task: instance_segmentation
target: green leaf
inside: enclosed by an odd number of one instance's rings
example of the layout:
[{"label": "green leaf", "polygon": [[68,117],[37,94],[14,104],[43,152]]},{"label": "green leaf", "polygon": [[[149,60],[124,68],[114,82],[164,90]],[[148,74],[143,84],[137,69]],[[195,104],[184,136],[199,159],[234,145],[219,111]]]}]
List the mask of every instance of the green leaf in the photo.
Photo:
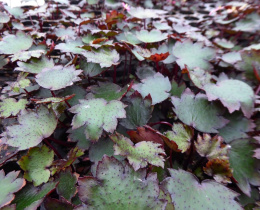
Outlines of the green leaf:
[{"label": "green leaf", "polygon": [[159,197],[160,190],[159,189],[157,178],[155,174],[148,174],[146,178],[145,170],[134,171],[127,163],[123,164],[118,161],[114,158],[110,158],[105,156],[102,161],[98,163],[97,169],[96,178],[90,177],[85,177],[79,178],[78,182],[79,186],[78,190],[80,199],[86,204],[85,209],[98,209],[102,210],[109,209],[163,209],[166,204],[165,200],[160,200]]},{"label": "green leaf", "polygon": [[168,77],[164,77],[161,73],[154,74],[154,75],[142,80],[142,83],[136,84],[134,84],[132,88],[135,90],[137,90],[143,97],[144,98],[150,94],[152,99],[152,105],[154,105],[161,102],[165,100],[170,96],[169,92],[171,89],[171,84]]},{"label": "green leaf", "polygon": [[242,138],[246,138],[248,137],[247,132],[250,132],[254,130],[253,128],[255,127],[254,123],[250,120],[244,117],[243,116],[241,113],[235,112],[234,113],[227,115],[224,117],[230,121],[224,128],[219,129],[219,135],[223,138],[226,143],[230,143],[232,141],[236,139]]},{"label": "green leaf", "polygon": [[120,100],[124,93],[126,93],[127,89],[127,86],[126,86],[123,88],[122,88],[118,85],[114,83],[108,82],[99,82],[98,85],[94,85],[89,88],[89,89],[93,94],[95,99],[96,98],[102,98],[106,100],[106,101],[119,100]]},{"label": "green leaf", "polygon": [[183,70],[187,65],[188,69],[192,69],[196,67],[198,67],[206,70],[211,68],[211,64],[208,62],[217,56],[215,51],[214,48],[207,47],[203,47],[203,42],[197,42],[193,44],[193,42],[189,39],[182,42],[176,42],[176,43],[173,48],[173,55],[177,58],[176,62]]},{"label": "green leaf", "polygon": [[228,159],[228,154],[231,146],[223,144],[223,140],[222,137],[218,136],[214,136],[213,138],[208,134],[203,134],[203,136],[198,135],[197,141],[194,143],[196,150],[202,157],[206,157],[210,160],[215,159],[221,159],[225,160]]},{"label": "green leaf", "polygon": [[91,99],[89,100],[80,100],[80,104],[72,107],[69,111],[76,114],[73,118],[72,123],[72,129],[78,128],[84,125],[85,127],[85,133],[86,137],[94,141],[98,140],[102,133],[103,129],[108,132],[112,132],[116,129],[117,123],[117,118],[126,118],[125,106],[122,102],[114,100],[109,102],[103,99]]},{"label": "green leaf", "polygon": [[129,162],[133,167],[136,172],[138,169],[146,167],[149,163],[155,166],[159,166],[163,168],[164,166],[164,159],[161,155],[165,155],[164,149],[161,148],[161,144],[158,144],[153,142],[147,141],[143,141],[138,143],[134,145],[132,141],[126,137],[116,132],[116,133],[110,136],[110,137],[115,143],[114,147],[115,153],[113,154],[118,155],[126,156],[129,161]]},{"label": "green leaf", "polygon": [[41,86],[48,89],[53,90],[57,90],[73,85],[73,82],[76,82],[80,80],[79,75],[82,71],[83,70],[75,70],[75,67],[73,66],[64,67],[60,65],[52,68],[46,68],[39,73],[36,77],[36,82]]},{"label": "green leaf", "polygon": [[215,40],[214,38],[214,43],[223,48],[227,49],[231,49],[236,45],[232,42],[227,40],[228,39],[221,38],[223,39],[216,38]]},{"label": "green leaf", "polygon": [[7,57],[6,59],[4,55],[1,55],[0,58],[0,68],[4,67],[5,65],[9,63],[9,59]]},{"label": "green leaf", "polygon": [[84,45],[81,39],[77,38],[76,40],[70,40],[72,39],[66,40],[66,43],[61,43],[55,46],[55,49],[59,50],[63,53],[70,53],[77,54],[81,54],[84,50],[81,48],[80,47]]},{"label": "green leaf", "polygon": [[89,149],[91,142],[90,140],[86,138],[86,136],[84,132],[85,129],[83,125],[82,127],[72,130],[71,128],[68,132],[69,134],[69,139],[74,142],[77,142],[77,147],[81,148],[79,149],[83,149],[85,150]]},{"label": "green leaf", "polygon": [[40,57],[44,54],[45,54],[45,50],[41,49],[36,49],[38,48],[34,49],[30,50],[30,49],[27,51],[20,51],[11,56],[9,57],[11,57],[11,61],[14,62],[18,60],[22,61],[26,61],[33,57],[35,58],[39,58]]},{"label": "green leaf", "polygon": [[8,23],[10,20],[10,16],[9,18],[8,14],[1,12],[0,13],[0,23]]},{"label": "green leaf", "polygon": [[135,129],[140,126],[146,125],[148,121],[151,117],[152,110],[151,103],[152,105],[152,100],[149,94],[148,96],[147,96],[143,99],[141,95],[137,91],[129,97],[127,101],[128,102],[127,105],[128,105],[125,110],[126,110],[126,118],[121,120],[120,124],[124,126],[125,128],[130,129]]},{"label": "green leaf", "polygon": [[40,73],[44,68],[53,68],[54,66],[54,62],[51,58],[50,60],[45,56],[44,56],[40,59],[36,59],[34,58],[30,60],[30,63],[21,62],[17,62],[17,65],[20,66],[15,69],[16,70],[31,73],[36,74]]},{"label": "green leaf", "polygon": [[186,87],[185,83],[180,84],[182,85],[178,85],[178,83],[174,80],[172,80],[171,84],[171,88],[170,92],[171,96],[181,97],[181,95],[184,91],[186,88]]},{"label": "green leaf", "polygon": [[206,180],[199,183],[196,177],[192,174],[183,170],[179,170],[169,169],[171,177],[166,178],[162,183],[161,186],[164,192],[170,193],[172,201],[174,205],[175,209],[209,209],[213,210],[226,209],[230,209],[234,210],[236,209],[240,210],[244,209],[233,199],[239,195],[223,185],[211,180]]},{"label": "green leaf", "polygon": [[76,37],[76,31],[72,29],[74,28],[71,27],[67,27],[69,28],[56,28],[54,31],[56,36],[60,38],[62,40],[69,39],[67,38],[72,38]]},{"label": "green leaf", "polygon": [[92,144],[89,150],[89,157],[90,161],[95,162],[101,161],[104,155],[108,156],[109,157],[113,156],[116,158],[118,157],[114,156],[114,149],[113,150],[114,143],[111,139],[107,138],[101,138],[99,141]]},{"label": "green leaf", "polygon": [[[235,65],[235,66],[238,70],[243,71],[245,72],[245,76],[249,79],[252,80],[256,80],[254,72],[253,65],[252,65],[253,63],[255,67],[260,66],[260,50],[256,50],[252,49],[253,50],[244,50],[240,52],[242,59],[242,61],[237,62]],[[258,73],[260,73],[259,70]]]},{"label": "green leaf", "polygon": [[206,95],[202,94],[197,94],[196,96],[192,93],[190,89],[186,89],[182,95],[180,99],[176,97],[172,97],[172,102],[175,108],[173,109],[179,119],[184,123],[193,127],[198,130],[202,132],[213,133],[218,133],[217,129],[224,127],[228,121],[224,118],[220,116],[223,111],[220,107],[213,103],[208,102]]},{"label": "green leaf", "polygon": [[43,201],[45,196],[55,189],[57,183],[55,182],[49,182],[40,187],[35,187],[31,184],[27,184],[22,190],[17,193],[15,198],[13,202],[12,203],[16,204],[16,210],[32,209],[36,209],[40,206]]},{"label": "green leaf", "polygon": [[26,78],[28,74],[29,73],[24,73],[23,72],[19,73],[19,74],[16,81],[10,84],[11,90],[14,92],[20,92],[22,88],[23,89],[24,89],[30,85],[31,83],[29,79],[26,79]]},{"label": "green leaf", "polygon": [[210,83],[211,83],[212,76],[209,72],[204,70],[200,68],[197,68],[196,66],[196,68],[189,70],[189,76],[191,80],[194,84],[197,87],[201,89],[203,89],[204,86]]},{"label": "green leaf", "polygon": [[145,9],[141,7],[136,7],[138,8],[133,7],[132,6],[128,12],[131,16],[141,19],[151,18],[162,17],[164,14],[169,13],[167,11],[155,9]]},{"label": "green leaf", "polygon": [[70,170],[66,170],[59,173],[59,175],[58,179],[59,183],[57,187],[57,193],[61,196],[65,198],[66,200],[70,201],[72,197],[76,194],[76,185],[78,177],[75,173],[70,172]]},{"label": "green leaf", "polygon": [[42,105],[36,112],[32,111],[25,111],[22,115],[18,116],[18,120],[19,124],[17,125],[8,126],[5,133],[3,133],[3,143],[7,144],[14,147],[18,147],[18,150],[24,150],[36,146],[45,138],[49,137],[54,131],[57,125],[57,121],[55,115]]},{"label": "green leaf", "polygon": [[146,30],[143,30],[136,32],[136,37],[143,42],[148,43],[150,43],[159,42],[168,38],[168,33],[163,33],[159,30],[154,29],[150,31]]},{"label": "green leaf", "polygon": [[108,50],[101,49],[97,50],[87,51],[82,52],[82,56],[83,54],[87,59],[88,62],[97,63],[102,67],[100,68],[109,67],[113,65],[117,65],[119,64],[119,60],[120,56],[119,55],[115,49],[111,51],[112,50]]},{"label": "green leaf", "polygon": [[233,170],[233,176],[238,183],[237,182],[238,187],[247,195],[250,196],[250,193],[251,189],[250,184],[258,186],[260,185],[259,161],[253,157],[255,146],[251,144],[249,139],[239,139],[234,141],[230,142],[231,148],[229,157],[230,165],[230,166]]},{"label": "green leaf", "polygon": [[247,18],[244,18],[235,23],[236,26],[233,29],[233,30],[238,31],[251,32],[255,32],[259,31],[260,25],[260,17],[258,13],[256,12],[252,12],[245,17]]},{"label": "green leaf", "polygon": [[189,148],[191,144],[191,139],[193,136],[193,129],[192,129],[186,125],[184,125],[180,123],[174,123],[172,129],[174,131],[167,131],[165,134],[165,135],[170,141],[174,141],[178,146],[178,150],[179,148],[182,152],[182,153],[187,151]]},{"label": "green leaf", "polygon": [[11,34],[11,35],[4,36],[3,40],[0,43],[0,53],[3,54],[13,54],[21,52],[19,51],[27,50],[31,47],[33,43],[33,38],[32,40],[31,36],[25,34],[24,32],[18,31],[16,34],[16,35]]},{"label": "green leaf", "polygon": [[231,64],[235,64],[237,62],[242,60],[240,53],[238,52],[232,51],[234,52],[230,52],[222,55],[221,59],[225,62]]},{"label": "green leaf", "polygon": [[203,88],[206,92],[209,101],[211,101],[219,99],[225,107],[227,107],[230,113],[234,112],[235,110],[239,110],[241,106],[241,108],[243,112],[246,117],[250,117],[253,113],[254,109],[254,92],[252,88],[247,84],[246,83],[239,80],[230,79],[229,80],[225,74],[221,74],[217,83],[215,84],[209,84],[204,86]]},{"label": "green leaf", "polygon": [[14,171],[10,172],[5,176],[4,170],[0,170],[0,187],[1,191],[0,202],[0,208],[7,205],[11,203],[11,202],[15,197],[14,193],[18,191],[25,186],[26,183],[24,179],[16,177],[19,175],[20,171]]},{"label": "green leaf", "polygon": [[97,76],[98,75],[103,71],[105,70],[101,68],[99,64],[95,63],[93,63],[84,61],[80,63],[80,69],[82,69],[83,70],[85,75],[91,77]]},{"label": "green leaf", "polygon": [[47,146],[43,145],[44,146],[38,147],[30,148],[27,154],[28,155],[23,156],[18,162],[19,166],[24,170],[24,178],[29,181],[33,182],[34,186],[38,186],[48,181],[50,177],[50,173],[49,169],[47,169],[52,163],[54,158],[54,154],[53,150],[49,149]]},{"label": "green leaf", "polygon": [[19,112],[25,109],[26,105],[29,102],[25,99],[20,99],[19,101],[15,101],[17,100],[13,98],[6,98],[5,100],[4,98],[2,102],[0,102],[0,117],[2,117],[6,118],[12,115],[12,116],[16,116]]}]

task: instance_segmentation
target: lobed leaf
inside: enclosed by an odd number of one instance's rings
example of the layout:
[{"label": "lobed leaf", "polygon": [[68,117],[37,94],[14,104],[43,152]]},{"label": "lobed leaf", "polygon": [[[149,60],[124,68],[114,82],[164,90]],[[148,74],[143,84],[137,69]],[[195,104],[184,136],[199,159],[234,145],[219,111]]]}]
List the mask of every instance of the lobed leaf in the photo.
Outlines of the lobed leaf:
[{"label": "lobed leaf", "polygon": [[6,98],[5,100],[4,98],[2,102],[0,102],[0,117],[2,117],[6,118],[12,115],[13,116],[15,116],[20,112],[25,109],[26,105],[29,102],[25,99],[20,99],[19,101],[15,101],[17,100],[13,98]]},{"label": "lobed leaf", "polygon": [[199,183],[196,177],[192,174],[183,170],[168,169],[170,173],[171,177],[166,178],[161,184],[161,187],[165,193],[170,193],[172,201],[174,205],[175,209],[191,209],[189,208],[198,209],[209,209],[213,210],[226,209],[230,209],[234,210],[237,209],[242,210],[243,208],[233,199],[239,195],[223,185],[211,180],[204,180],[203,182]]},{"label": "lobed leaf", "polygon": [[[36,77],[36,82],[41,86],[48,89],[53,90],[57,90],[73,85],[73,83],[78,81],[80,80],[79,75],[82,71],[83,70],[75,70],[75,67],[72,66],[64,67],[60,65],[52,68],[46,68],[39,73]],[[52,78],[51,80],[49,79]]]},{"label": "lobed leaf", "polygon": [[168,78],[169,77],[164,77],[161,73],[157,73],[152,76],[148,77],[147,78],[142,80],[142,83],[136,84],[134,84],[132,88],[135,90],[137,90],[143,97],[144,98],[150,94],[150,95],[152,99],[152,105],[154,105],[161,102],[165,100],[170,96],[169,92],[171,89],[171,84]]},{"label": "lobed leaf", "polygon": [[42,105],[36,112],[32,111],[26,111],[21,114],[23,115],[18,116],[18,120],[19,124],[17,125],[8,126],[3,134],[3,143],[4,143],[13,147],[18,147],[18,150],[24,150],[36,146],[45,138],[49,137],[53,133],[56,128],[57,122],[55,115]]},{"label": "lobed leaf", "polygon": [[114,100],[108,102],[104,99],[98,98],[99,99],[80,100],[80,104],[72,107],[69,111],[77,115],[73,116],[72,125],[72,129],[78,128],[85,125],[85,134],[87,139],[94,141],[98,140],[102,133],[103,129],[108,132],[112,132],[116,129],[117,123],[117,118],[126,118],[126,113],[124,109],[126,106],[122,102]]},{"label": "lobed leaf", "polygon": [[42,145],[43,146],[39,147],[30,148],[27,154],[27,155],[24,156],[17,162],[21,168],[22,169],[24,170],[24,178],[29,181],[33,182],[34,186],[38,186],[44,183],[48,182],[48,181],[50,177],[50,172],[48,168],[49,167],[50,167],[53,161],[54,157],[54,152],[46,146]]},{"label": "lobed leaf", "polygon": [[206,95],[202,94],[197,94],[196,96],[192,93],[190,89],[186,89],[181,96],[181,98],[172,97],[172,102],[175,108],[173,109],[176,114],[181,121],[186,124],[192,126],[196,129],[202,132],[217,133],[217,129],[224,127],[228,122],[225,118],[221,117],[222,110],[215,104],[208,102]]},{"label": "lobed leaf", "polygon": [[134,145],[132,141],[126,137],[120,134],[116,133],[110,136],[110,138],[114,141],[115,145],[114,144],[115,155],[119,155],[126,156],[129,161],[129,162],[133,167],[136,172],[139,168],[143,168],[146,167],[149,163],[155,166],[165,167],[164,166],[164,160],[162,156],[162,155],[166,155],[160,144],[149,141],[143,141],[138,143]]},{"label": "lobed leaf", "polygon": [[14,193],[18,191],[25,186],[26,183],[24,179],[20,178],[17,178],[20,172],[21,171],[14,171],[10,172],[5,176],[4,170],[1,170],[0,173],[0,187],[1,191],[0,202],[0,208],[1,208],[11,203],[12,201],[15,197]]},{"label": "lobed leaf", "polygon": [[86,204],[85,209],[98,209],[102,210],[109,209],[113,209],[117,210],[124,209],[163,209],[166,205],[167,202],[159,199],[159,194],[160,192],[157,179],[155,174],[148,174],[146,178],[145,170],[134,171],[127,163],[120,163],[117,159],[111,158],[105,156],[102,161],[98,163],[97,169],[96,178],[90,177],[85,177],[79,178],[78,182],[79,186],[78,190],[81,201]]}]

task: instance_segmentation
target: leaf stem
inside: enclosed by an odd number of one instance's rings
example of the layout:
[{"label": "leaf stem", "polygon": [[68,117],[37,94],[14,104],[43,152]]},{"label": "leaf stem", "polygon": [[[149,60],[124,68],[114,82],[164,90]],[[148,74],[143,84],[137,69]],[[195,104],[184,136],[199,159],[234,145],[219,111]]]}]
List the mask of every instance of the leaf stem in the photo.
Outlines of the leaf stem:
[{"label": "leaf stem", "polygon": [[55,148],[51,145],[47,139],[42,140],[51,148],[58,157],[58,158],[62,159],[62,157],[58,151],[55,149],[57,148]]},{"label": "leaf stem", "polygon": [[147,124],[150,126],[159,125],[157,124],[162,124],[167,125],[171,127],[174,126],[170,123],[165,121],[158,121],[160,122],[151,123]]}]

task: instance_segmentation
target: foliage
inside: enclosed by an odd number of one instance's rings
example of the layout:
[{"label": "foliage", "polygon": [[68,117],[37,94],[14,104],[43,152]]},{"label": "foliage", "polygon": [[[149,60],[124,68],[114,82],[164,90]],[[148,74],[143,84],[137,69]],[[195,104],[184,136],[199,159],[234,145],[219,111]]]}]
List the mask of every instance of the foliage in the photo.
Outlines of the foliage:
[{"label": "foliage", "polygon": [[1,73],[0,120],[0,209],[84,209],[168,209],[259,209],[260,165],[260,94],[260,12],[258,1],[239,1],[127,0],[122,2],[113,0],[50,0],[42,6],[13,8],[0,3],[0,69]]}]

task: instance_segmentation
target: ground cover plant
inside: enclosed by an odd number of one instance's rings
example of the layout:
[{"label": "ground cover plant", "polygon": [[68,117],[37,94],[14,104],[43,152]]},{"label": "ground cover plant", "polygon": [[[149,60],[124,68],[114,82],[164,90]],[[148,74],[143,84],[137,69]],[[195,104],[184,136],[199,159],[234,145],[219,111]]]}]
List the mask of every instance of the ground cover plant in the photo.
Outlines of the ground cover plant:
[{"label": "ground cover plant", "polygon": [[259,102],[260,80],[260,8],[257,1],[178,1],[138,0],[134,1],[96,0],[81,1],[53,0],[40,7],[12,8],[2,4],[0,14],[0,59],[1,87],[0,116],[1,120],[0,143],[0,210],[15,209],[158,209],[259,209],[260,163],[260,125]]}]

